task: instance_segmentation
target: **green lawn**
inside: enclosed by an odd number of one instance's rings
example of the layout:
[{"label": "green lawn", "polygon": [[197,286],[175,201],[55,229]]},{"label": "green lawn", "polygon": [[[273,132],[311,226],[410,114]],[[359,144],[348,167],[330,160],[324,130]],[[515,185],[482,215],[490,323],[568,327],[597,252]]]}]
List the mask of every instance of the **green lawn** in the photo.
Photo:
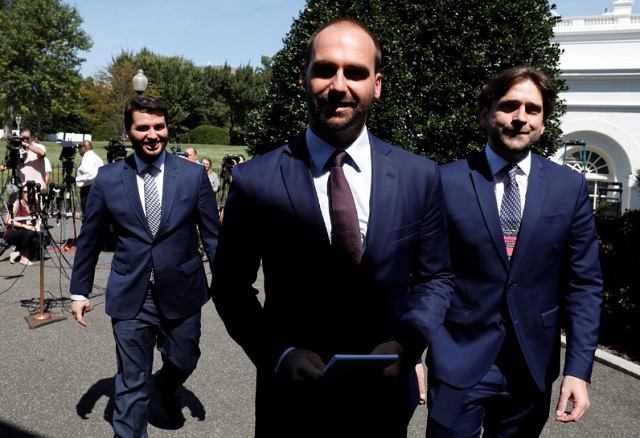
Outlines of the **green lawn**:
[{"label": "green lawn", "polygon": [[[217,145],[193,144],[181,144],[182,151],[189,147],[193,147],[197,150],[198,160],[205,156],[210,157],[214,168],[219,168],[223,157],[227,154],[243,154],[247,160],[250,158],[243,146]],[[59,161],[61,146],[53,142],[41,142],[47,147],[47,156],[51,162],[54,169]],[[105,147],[109,143],[106,141],[97,141],[93,143],[93,151],[106,162],[107,151]],[[80,164],[81,158],[77,152],[73,160],[76,166]],[[176,143],[170,143],[167,147],[167,151],[171,153],[171,147],[175,147]],[[129,149],[132,147],[128,143],[124,145]]]}]

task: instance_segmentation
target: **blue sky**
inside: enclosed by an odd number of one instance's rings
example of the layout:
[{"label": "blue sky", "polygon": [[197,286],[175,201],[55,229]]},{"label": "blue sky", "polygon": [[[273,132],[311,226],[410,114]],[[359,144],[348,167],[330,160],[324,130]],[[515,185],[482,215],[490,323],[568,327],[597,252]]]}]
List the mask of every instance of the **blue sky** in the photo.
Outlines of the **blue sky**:
[{"label": "blue sky", "polygon": [[[290,29],[292,23],[306,4],[304,0],[101,0],[63,0],[76,8],[83,19],[82,27],[93,39],[93,47],[90,52],[81,52],[80,56],[87,59],[81,68],[81,74],[86,77],[95,75],[99,69],[103,69],[123,50],[135,53],[145,47],[157,54],[168,56],[180,56],[199,65],[217,65],[227,63],[233,67],[244,65],[260,66],[261,55],[272,56],[283,47],[282,41]],[[611,9],[613,0],[549,0],[557,5],[557,10],[562,16],[601,15],[606,8]],[[633,12],[638,13],[640,9],[640,0],[633,7]]]}]

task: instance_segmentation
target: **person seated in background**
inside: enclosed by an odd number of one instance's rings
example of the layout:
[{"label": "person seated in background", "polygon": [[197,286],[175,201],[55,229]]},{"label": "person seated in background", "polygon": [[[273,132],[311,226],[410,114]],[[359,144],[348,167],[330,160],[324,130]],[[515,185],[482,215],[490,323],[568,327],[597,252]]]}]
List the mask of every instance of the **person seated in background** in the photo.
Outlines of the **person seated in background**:
[{"label": "person seated in background", "polygon": [[29,191],[27,185],[23,185],[20,189],[21,193],[20,200],[14,203],[11,211],[5,214],[4,220],[7,225],[4,234],[4,238],[7,243],[16,247],[16,251],[11,254],[9,258],[11,264],[15,264],[20,258],[20,263],[27,266],[33,265],[32,261],[35,257],[37,252],[40,227],[40,219],[32,218],[29,203]]}]

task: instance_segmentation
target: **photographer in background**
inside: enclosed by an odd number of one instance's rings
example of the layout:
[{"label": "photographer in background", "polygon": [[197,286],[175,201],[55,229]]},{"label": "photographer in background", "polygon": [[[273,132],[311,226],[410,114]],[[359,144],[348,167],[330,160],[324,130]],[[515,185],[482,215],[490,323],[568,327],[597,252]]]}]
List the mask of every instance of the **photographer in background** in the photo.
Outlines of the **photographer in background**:
[{"label": "photographer in background", "polygon": [[220,220],[222,222],[224,215],[224,207],[226,200],[226,194],[230,185],[232,181],[232,169],[237,165],[241,163],[246,161],[244,156],[241,154],[227,154],[222,158],[221,169],[222,187],[221,191],[222,193],[222,197],[219,202]]},{"label": "photographer in background", "polygon": [[82,211],[84,217],[86,210],[89,193],[91,186],[97,175],[99,168],[104,165],[103,160],[92,150],[93,148],[91,141],[85,140],[78,145],[78,151],[82,158],[81,162],[77,169],[75,181],[80,190],[80,202]]},{"label": "photographer in background", "polygon": [[126,158],[127,154],[127,150],[125,146],[120,142],[116,140],[111,139],[108,144],[105,148],[107,151],[107,163],[109,164],[117,161]]},{"label": "photographer in background", "polygon": [[46,146],[36,142],[36,136],[27,128],[20,129],[20,135],[25,138],[22,142],[22,148],[20,152],[20,159],[17,168],[17,173],[23,185],[27,181],[34,181],[36,185],[40,184],[40,193],[46,193],[47,189],[45,182],[46,171],[44,158],[46,155]]},{"label": "photographer in background", "polygon": [[[20,129],[20,136],[23,137],[18,155],[17,163],[14,163],[20,182],[24,184],[27,181],[33,181],[40,186],[40,193],[46,193],[45,173],[46,175],[44,158],[46,155],[46,148],[43,144],[36,143],[36,136],[31,134],[31,130],[27,128]],[[10,166],[6,165],[0,165],[0,172],[5,170]]]}]

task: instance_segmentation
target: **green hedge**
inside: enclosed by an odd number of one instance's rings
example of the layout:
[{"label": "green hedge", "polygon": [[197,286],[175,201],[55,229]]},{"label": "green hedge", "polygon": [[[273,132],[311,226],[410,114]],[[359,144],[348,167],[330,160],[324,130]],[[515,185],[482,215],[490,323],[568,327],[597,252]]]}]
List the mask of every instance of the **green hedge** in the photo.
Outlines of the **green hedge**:
[{"label": "green hedge", "polygon": [[624,351],[636,357],[640,357],[640,345],[638,341],[640,337],[640,267],[639,263],[640,241],[640,210],[633,210],[625,213],[619,217],[609,217],[596,213],[596,223],[600,241],[600,255],[604,284],[604,301],[600,339],[602,344],[609,345],[619,350]]},{"label": "green hedge", "polygon": [[201,144],[212,144],[229,145],[230,143],[229,131],[225,128],[207,125],[202,125],[189,132],[190,143]]}]

